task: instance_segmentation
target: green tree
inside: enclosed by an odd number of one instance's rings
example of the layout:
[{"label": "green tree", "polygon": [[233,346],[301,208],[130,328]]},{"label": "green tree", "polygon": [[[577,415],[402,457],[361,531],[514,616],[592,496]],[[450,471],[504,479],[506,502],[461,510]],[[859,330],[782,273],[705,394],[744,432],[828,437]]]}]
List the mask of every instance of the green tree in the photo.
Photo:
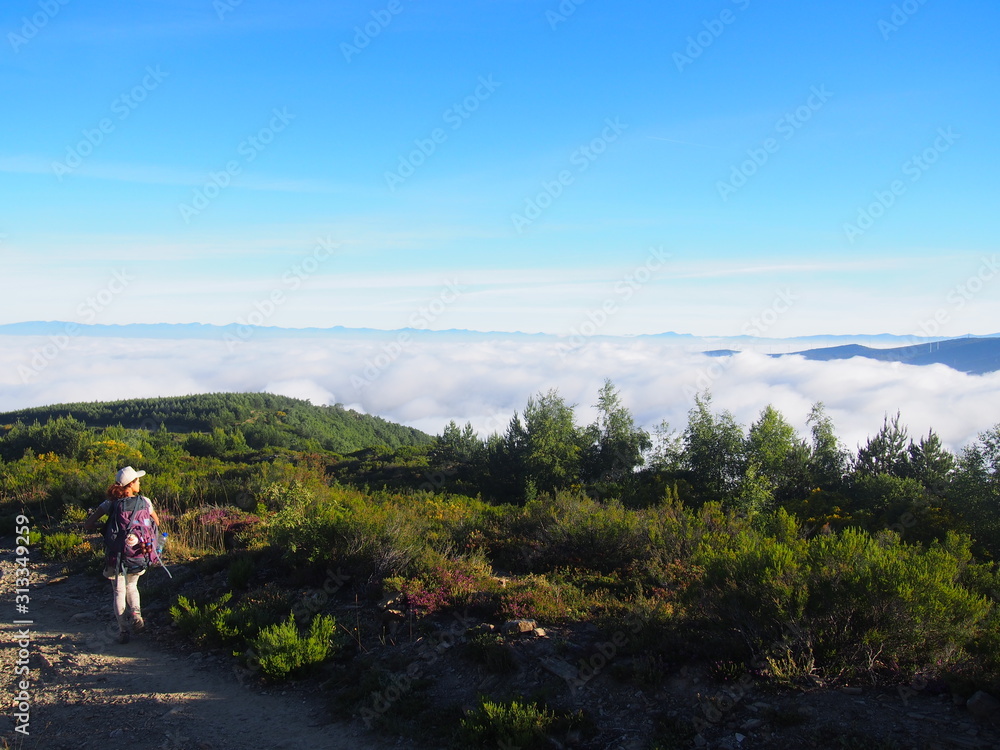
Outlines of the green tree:
[{"label": "green tree", "polygon": [[744,441],[742,430],[727,409],[716,416],[710,409],[711,395],[707,393],[695,397],[695,405],[689,412],[688,424],[684,432],[684,463],[690,474],[690,481],[701,501],[709,500],[732,501],[736,496],[745,468]]},{"label": "green tree", "polygon": [[459,428],[455,421],[451,420],[442,433],[437,439],[434,453],[436,459],[448,462],[469,462],[480,448],[482,443],[476,434],[471,422],[467,422],[464,428]]},{"label": "green tree", "polygon": [[928,435],[920,439],[919,443],[910,442],[908,450],[909,457],[908,464],[908,476],[920,481],[928,491],[938,496],[945,496],[956,469],[956,461],[955,456],[944,448],[939,437],[933,430],[929,430]]},{"label": "green tree", "polygon": [[523,413],[524,463],[528,481],[541,491],[554,493],[580,481],[581,455],[585,439],[583,432],[574,424],[574,407],[566,403],[556,390],[552,390],[529,399]]},{"label": "green tree", "polygon": [[1000,561],[1000,423],[980,434],[976,442],[964,448],[959,457],[953,488],[951,507],[966,523],[974,539],[978,542],[980,549],[995,561]]},{"label": "green tree", "polygon": [[756,484],[767,490],[778,503],[783,503],[794,497],[801,497],[809,491],[809,448],[779,411],[768,404],[747,432],[746,449],[746,464],[744,482],[749,482],[752,473]]},{"label": "green tree", "polygon": [[504,434],[492,433],[481,445],[472,459],[472,475],[482,494],[492,500],[505,503],[523,502],[526,497],[528,480],[525,462],[526,446],[526,434],[519,416],[515,413],[512,417]]},{"label": "green tree", "polygon": [[811,450],[808,462],[809,476],[814,487],[829,491],[836,491],[840,489],[848,469],[848,452],[842,445],[836,435],[832,420],[826,413],[822,402],[817,402],[811,409],[807,422],[811,429]]},{"label": "green tree", "polygon": [[93,439],[85,423],[70,415],[47,418],[43,425],[37,420],[27,426],[19,422],[15,423],[0,442],[0,459],[11,461],[21,458],[29,447],[37,454],[54,453],[67,458],[79,458]]},{"label": "green tree", "polygon": [[652,470],[675,473],[684,468],[684,436],[682,432],[672,428],[667,421],[663,420],[654,430],[654,437],[649,456],[649,465]]},{"label": "green tree", "polygon": [[866,445],[859,450],[854,467],[854,473],[864,475],[887,474],[898,477],[905,477],[909,472],[909,454],[907,449],[908,437],[906,427],[899,424],[900,414],[897,412],[890,422],[887,414],[882,426],[878,432],[867,441]]},{"label": "green tree", "polygon": [[591,481],[619,482],[629,476],[644,463],[644,454],[651,446],[650,435],[644,430],[637,427],[629,409],[622,404],[619,393],[610,379],[606,379],[598,395],[598,403],[594,406],[598,411],[596,420],[588,429],[587,434],[589,442],[584,459],[586,478]]}]

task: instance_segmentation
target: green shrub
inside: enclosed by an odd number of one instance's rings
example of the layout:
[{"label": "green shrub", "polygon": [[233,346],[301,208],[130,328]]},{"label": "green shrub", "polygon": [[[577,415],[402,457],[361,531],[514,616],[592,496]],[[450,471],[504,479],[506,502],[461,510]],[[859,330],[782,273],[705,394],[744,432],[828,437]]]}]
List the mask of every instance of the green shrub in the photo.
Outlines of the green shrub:
[{"label": "green shrub", "polygon": [[870,676],[885,672],[893,679],[912,676],[918,669],[945,662],[956,653],[956,648],[973,640],[992,607],[989,601],[960,584],[968,559],[969,540],[950,533],[945,543],[933,542],[928,549],[903,544],[891,533],[875,538],[863,532],[849,529],[840,534],[813,539],[808,553],[811,570],[810,596],[807,615],[817,651],[818,662],[831,671]]},{"label": "green shrub", "polygon": [[515,699],[506,703],[483,699],[478,708],[466,714],[460,724],[460,737],[466,747],[516,747],[522,750],[531,750],[549,747],[547,735],[557,721],[557,715],[532,703],[524,703]]},{"label": "green shrub", "polygon": [[272,581],[263,586],[244,593],[232,608],[227,620],[245,641],[254,636],[261,630],[283,620],[293,605],[295,594]]},{"label": "green shrub", "polygon": [[175,624],[183,634],[199,645],[220,644],[233,641],[240,635],[238,630],[231,622],[233,611],[228,605],[232,597],[232,592],[228,592],[214,601],[199,605],[182,595],[178,596],[176,603],[169,608],[169,612]]},{"label": "green shrub", "polygon": [[276,548],[284,550],[288,561],[295,564],[333,565],[362,580],[375,581],[389,576],[412,573],[416,561],[421,558],[428,546],[425,524],[418,515],[399,505],[391,499],[374,502],[372,497],[353,491],[338,489],[334,495],[324,500],[303,500],[280,511],[267,523],[267,541]]},{"label": "green shrub", "polygon": [[62,523],[71,524],[82,523],[87,517],[89,515],[85,509],[73,504],[65,504],[63,511]]},{"label": "green shrub", "polygon": [[85,543],[85,538],[74,532],[54,532],[43,534],[40,543],[40,549],[43,556],[51,560],[66,560],[89,554],[89,548]]},{"label": "green shrub", "polygon": [[[711,538],[694,557],[705,568],[701,583],[687,593],[684,604],[689,608],[693,643],[717,659],[756,664],[771,676],[789,682],[818,670],[826,675],[891,681],[909,677],[933,664],[937,670],[958,656],[961,647],[975,642],[993,605],[987,598],[961,585],[971,560],[969,540],[950,533],[943,543],[934,542],[927,548],[904,544],[890,531],[876,537],[854,528],[837,534],[819,535],[807,541],[785,532],[781,541],[747,529],[730,539]],[[989,575],[977,571],[979,586],[988,585]]]},{"label": "green shrub", "polygon": [[522,532],[536,539],[533,569],[546,570],[558,567],[585,565],[606,574],[629,566],[649,553],[649,535],[642,513],[624,508],[616,501],[601,502],[583,495],[560,493],[554,499],[547,496],[529,502],[525,507],[521,522]]},{"label": "green shrub", "polygon": [[301,636],[294,617],[291,613],[287,620],[263,629],[258,635],[249,641],[263,674],[272,679],[282,679],[305,671],[314,665],[321,663],[332,653],[335,622],[331,616],[321,614],[313,619],[307,635]]},{"label": "green shrub", "polygon": [[801,620],[808,592],[808,576],[800,545],[783,544],[745,530],[727,542],[719,540],[704,544],[695,556],[695,562],[704,568],[701,584],[690,592],[697,599],[699,628],[704,645],[721,659],[749,660],[767,650],[768,645],[781,639],[785,627]]}]

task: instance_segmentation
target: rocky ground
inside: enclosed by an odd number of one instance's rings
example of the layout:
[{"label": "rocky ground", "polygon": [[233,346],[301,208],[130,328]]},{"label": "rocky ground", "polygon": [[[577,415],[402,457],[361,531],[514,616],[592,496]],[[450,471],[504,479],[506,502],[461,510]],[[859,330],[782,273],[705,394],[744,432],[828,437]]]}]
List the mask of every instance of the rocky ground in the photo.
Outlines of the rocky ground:
[{"label": "rocky ground", "polygon": [[[148,630],[123,646],[110,616],[109,584],[90,572],[65,575],[60,565],[33,560],[29,613],[14,613],[14,561],[8,544],[1,563],[0,600],[7,609],[1,668],[6,705],[16,705],[19,627],[12,621],[30,617],[29,669],[30,735],[16,733],[14,711],[0,719],[0,735],[10,748],[163,748],[167,750],[235,750],[249,747],[357,749],[444,748],[446,732],[482,694],[540,696],[562,713],[582,712],[583,720],[552,738],[552,747],[591,749],[755,748],[1000,749],[1000,718],[987,699],[971,704],[928,686],[881,689],[863,687],[801,691],[769,690],[747,677],[720,684],[700,670],[688,668],[650,680],[636,679],[656,668],[617,653],[614,639],[590,627],[536,629],[527,624],[500,639],[501,650],[470,659],[468,627],[482,624],[447,617],[417,633],[403,625],[393,636],[371,639],[362,658],[331,666],[320,679],[269,687],[224,652],[199,652],[175,635],[164,608],[146,611]],[[329,685],[363,684],[367,664],[397,670],[366,717],[353,709],[333,714]],[[367,730],[365,718],[381,732]]]},{"label": "rocky ground", "polygon": [[[250,680],[234,668],[233,659],[193,651],[177,641],[162,615],[148,614],[148,632],[134,636],[129,644],[119,644],[111,612],[109,583],[88,573],[61,577],[59,565],[34,562],[28,615],[15,615],[11,554],[1,561],[0,601],[9,609],[4,622],[30,617],[29,735],[16,732],[14,712],[6,711],[0,726],[1,747],[52,750],[91,748],[161,748],[165,750],[243,750],[247,748],[329,748],[339,750],[379,750],[397,746],[394,740],[382,740],[356,723],[332,722],[324,700],[304,685],[272,690]],[[15,674],[20,626],[5,624],[4,648],[0,656],[5,706],[15,704],[21,676]],[[149,575],[164,575],[163,571],[151,571]]]}]

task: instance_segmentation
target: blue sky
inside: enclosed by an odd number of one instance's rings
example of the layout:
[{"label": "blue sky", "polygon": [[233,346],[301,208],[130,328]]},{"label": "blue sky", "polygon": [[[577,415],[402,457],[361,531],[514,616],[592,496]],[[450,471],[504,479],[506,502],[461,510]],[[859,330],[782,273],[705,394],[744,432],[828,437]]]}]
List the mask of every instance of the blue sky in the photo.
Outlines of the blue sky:
[{"label": "blue sky", "polygon": [[293,327],[456,328],[572,334],[585,326],[614,336],[672,331],[722,336],[751,331],[776,337],[826,334],[963,335],[1000,331],[996,223],[1000,68],[995,37],[1000,8],[986,0],[808,3],[717,0],[684,3],[527,0],[324,2],[10,0],[0,12],[0,82],[5,104],[0,145],[0,248],[5,302],[0,321],[257,323]]}]

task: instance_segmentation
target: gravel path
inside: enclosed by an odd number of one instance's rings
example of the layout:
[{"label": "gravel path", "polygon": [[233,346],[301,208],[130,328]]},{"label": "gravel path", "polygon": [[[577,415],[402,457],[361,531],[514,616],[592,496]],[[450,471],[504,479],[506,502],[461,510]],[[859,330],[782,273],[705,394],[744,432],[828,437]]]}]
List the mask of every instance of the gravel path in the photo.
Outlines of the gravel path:
[{"label": "gravel path", "polygon": [[[110,587],[105,581],[86,574],[58,577],[59,567],[32,560],[29,612],[20,616],[15,609],[15,563],[9,542],[0,565],[0,600],[4,607],[4,647],[0,654],[0,669],[5,706],[17,705],[22,681],[28,679],[29,714],[28,735],[16,731],[15,711],[8,710],[0,720],[1,748],[44,748],[48,750],[91,748],[162,748],[166,750],[243,750],[247,748],[328,748],[332,750],[384,750],[393,746],[350,723],[331,723],[322,698],[293,685],[266,691],[222,660],[196,653],[183,654],[166,646],[162,624],[132,638],[131,643],[120,645],[110,609]],[[22,639],[28,634],[29,675],[16,673]],[[15,619],[30,619],[32,624],[24,626],[14,624]],[[164,575],[160,570],[146,575]]]}]

